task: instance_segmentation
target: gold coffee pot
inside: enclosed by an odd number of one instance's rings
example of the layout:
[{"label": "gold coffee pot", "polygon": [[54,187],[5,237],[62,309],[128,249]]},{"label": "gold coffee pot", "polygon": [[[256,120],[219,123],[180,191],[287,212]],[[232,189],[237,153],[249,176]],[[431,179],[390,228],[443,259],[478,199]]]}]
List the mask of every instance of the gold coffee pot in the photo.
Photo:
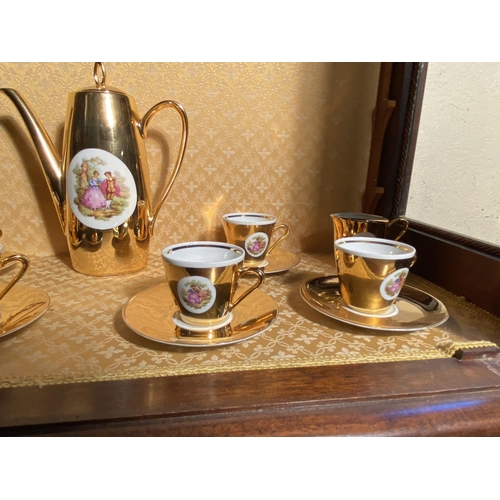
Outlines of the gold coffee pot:
[{"label": "gold coffee pot", "polygon": [[[157,216],[177,176],[185,153],[188,131],[187,115],[181,105],[171,100],[159,101],[140,119],[133,97],[105,85],[105,71],[103,63],[94,63],[95,86],[70,94],[68,104],[64,132],[62,159],[46,131],[24,99],[14,89],[4,88],[0,90],[10,98],[20,113],[30,133],[47,180],[63,231],[67,238],[72,265],[75,270],[84,274],[96,276],[120,275],[138,271],[146,267],[149,253],[149,243]],[[163,108],[175,108],[182,120],[182,135],[176,162],[155,207],[152,206],[145,142],[149,120]]]}]

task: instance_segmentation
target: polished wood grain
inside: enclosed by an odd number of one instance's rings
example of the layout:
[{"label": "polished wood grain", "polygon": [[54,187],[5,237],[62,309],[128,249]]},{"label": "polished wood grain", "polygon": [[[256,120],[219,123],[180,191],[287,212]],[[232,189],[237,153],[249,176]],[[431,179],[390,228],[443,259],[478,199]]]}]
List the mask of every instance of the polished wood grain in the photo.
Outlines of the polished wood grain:
[{"label": "polished wood grain", "polygon": [[496,357],[490,359],[480,355],[466,361],[451,359],[259,371],[61,385],[41,388],[35,387],[0,390],[0,431],[2,435],[172,436],[219,436],[388,435],[392,436],[453,435],[500,435],[500,360]]}]

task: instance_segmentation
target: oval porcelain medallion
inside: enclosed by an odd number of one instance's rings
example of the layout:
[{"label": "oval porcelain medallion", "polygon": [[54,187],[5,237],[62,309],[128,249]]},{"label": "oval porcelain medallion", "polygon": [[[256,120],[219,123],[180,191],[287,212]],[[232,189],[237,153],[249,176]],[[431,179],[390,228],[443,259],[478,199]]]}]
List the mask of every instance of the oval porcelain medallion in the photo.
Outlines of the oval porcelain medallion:
[{"label": "oval porcelain medallion", "polygon": [[404,283],[409,272],[409,268],[402,268],[392,273],[384,279],[380,287],[380,293],[382,297],[386,300],[393,300],[399,293],[404,284]]},{"label": "oval porcelain medallion", "polygon": [[214,304],[216,297],[216,289],[210,280],[204,277],[198,276],[190,276],[181,279],[177,286],[178,297],[183,306],[190,312],[196,314],[201,314],[209,310]]},{"label": "oval porcelain medallion", "polygon": [[73,212],[80,222],[91,228],[100,230],[111,229],[125,223],[133,213],[137,204],[137,189],[131,173],[125,164],[116,156],[102,149],[90,148],[78,152],[71,161],[67,173],[68,202]]},{"label": "oval porcelain medallion", "polygon": [[262,232],[257,232],[248,237],[245,242],[245,248],[249,255],[256,257],[263,255],[267,248],[269,240],[268,236]]}]

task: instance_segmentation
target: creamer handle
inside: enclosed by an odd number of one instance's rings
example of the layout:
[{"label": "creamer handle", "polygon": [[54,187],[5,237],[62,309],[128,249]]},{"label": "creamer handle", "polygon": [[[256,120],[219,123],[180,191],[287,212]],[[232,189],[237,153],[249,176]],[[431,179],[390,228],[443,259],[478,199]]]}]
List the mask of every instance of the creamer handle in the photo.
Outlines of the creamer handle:
[{"label": "creamer handle", "polygon": [[402,223],[403,227],[399,233],[394,237],[390,238],[395,240],[399,240],[407,230],[409,226],[409,221],[404,217],[400,216],[390,221],[387,226],[388,230],[393,224]]},{"label": "creamer handle", "polygon": [[165,186],[158,202],[149,217],[149,226],[150,234],[153,234],[154,225],[159,211],[170,191],[179,171],[184,156],[187,143],[188,131],[188,121],[186,113],[182,106],[177,102],[169,100],[165,100],[152,107],[144,116],[139,126],[141,136],[146,140],[147,132],[147,127],[150,120],[159,110],[166,108],[173,108],[177,110],[182,120],[182,136],[177,159],[172,173]]}]

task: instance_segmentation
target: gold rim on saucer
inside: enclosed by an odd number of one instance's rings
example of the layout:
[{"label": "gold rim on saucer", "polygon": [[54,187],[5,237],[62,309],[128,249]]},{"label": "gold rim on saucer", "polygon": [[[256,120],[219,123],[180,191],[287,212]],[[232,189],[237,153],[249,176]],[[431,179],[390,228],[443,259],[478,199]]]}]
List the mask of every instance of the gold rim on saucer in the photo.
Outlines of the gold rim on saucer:
[{"label": "gold rim on saucer", "polygon": [[442,302],[425,292],[416,288],[404,285],[395,303],[398,313],[394,315],[382,316],[372,316],[359,314],[354,311],[343,306],[338,279],[336,275],[310,279],[301,286],[300,292],[302,297],[312,308],[329,317],[353,325],[369,329],[393,331],[413,331],[437,326],[445,322],[449,316],[447,309]]},{"label": "gold rim on saucer", "polygon": [[264,269],[265,274],[270,274],[282,272],[286,271],[298,265],[301,260],[299,256],[294,253],[289,251],[276,248],[272,252],[267,254],[266,259],[268,262]]},{"label": "gold rim on saucer", "polygon": [[47,293],[40,289],[22,285],[18,283],[0,302],[0,340],[39,319],[48,309],[50,305],[50,298]]},{"label": "gold rim on saucer", "polygon": [[[265,331],[274,323],[278,316],[278,307],[276,303],[271,297],[259,290],[253,291],[248,297],[232,310],[233,318],[228,325],[214,330],[200,332],[181,328],[175,325],[173,321],[173,316],[177,309],[171,297],[167,283],[163,283],[142,291],[135,295],[124,307],[122,311],[123,318],[128,327],[139,335],[147,339],[170,345],[188,347],[207,347],[227,345],[247,340]],[[237,295],[244,292],[247,286],[239,285]]]}]

